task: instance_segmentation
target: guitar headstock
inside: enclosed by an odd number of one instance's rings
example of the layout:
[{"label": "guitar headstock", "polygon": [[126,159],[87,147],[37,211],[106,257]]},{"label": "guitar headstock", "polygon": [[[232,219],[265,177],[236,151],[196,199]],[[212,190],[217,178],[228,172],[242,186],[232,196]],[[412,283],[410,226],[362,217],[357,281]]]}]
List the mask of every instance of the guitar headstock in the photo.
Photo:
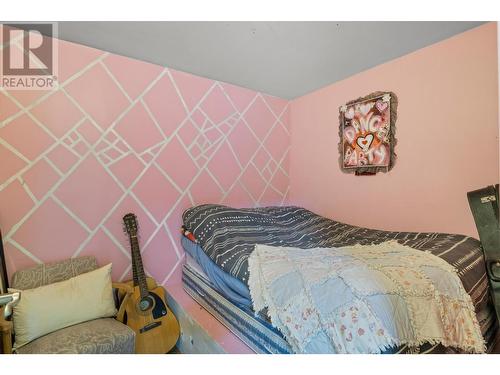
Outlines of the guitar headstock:
[{"label": "guitar headstock", "polygon": [[128,213],[123,217],[124,227],[124,231],[130,236],[137,236],[138,228],[137,219],[136,215],[132,213]]}]

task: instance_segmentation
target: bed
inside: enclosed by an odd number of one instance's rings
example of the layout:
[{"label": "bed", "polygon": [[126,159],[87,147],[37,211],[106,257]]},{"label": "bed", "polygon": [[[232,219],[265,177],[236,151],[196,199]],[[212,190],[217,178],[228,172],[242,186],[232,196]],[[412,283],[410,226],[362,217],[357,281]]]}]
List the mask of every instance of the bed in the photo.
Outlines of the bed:
[{"label": "bed", "polygon": [[[186,251],[188,260],[183,271],[183,286],[191,296],[258,353],[291,353],[291,349],[279,331],[274,328],[264,312],[255,317],[248,287],[248,259],[256,244],[275,246],[292,246],[304,249],[320,247],[339,247],[357,244],[375,244],[393,240],[416,249],[429,252],[443,259],[456,268],[465,290],[471,297],[482,333],[489,351],[495,346],[498,336],[498,325],[489,294],[488,285],[480,243],[476,239],[461,235],[438,233],[393,232],[368,229],[341,223],[315,214],[303,208],[291,206],[283,207],[268,207],[248,209],[236,209],[226,206],[209,204],[193,207],[183,213],[184,230],[192,234],[191,240],[183,236],[182,245]],[[425,344],[417,348],[402,346],[390,348],[386,353],[456,353],[460,351],[451,347],[445,347],[440,344]]]}]

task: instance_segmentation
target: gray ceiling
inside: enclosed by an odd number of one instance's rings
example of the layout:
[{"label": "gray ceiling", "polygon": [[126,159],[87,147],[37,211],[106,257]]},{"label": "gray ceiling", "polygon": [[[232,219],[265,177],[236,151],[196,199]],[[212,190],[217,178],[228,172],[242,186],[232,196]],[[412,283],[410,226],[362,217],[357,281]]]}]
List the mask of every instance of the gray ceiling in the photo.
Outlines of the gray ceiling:
[{"label": "gray ceiling", "polygon": [[297,97],[377,65],[477,26],[483,22],[165,22],[59,22],[59,38],[214,79],[231,83],[288,99]]}]

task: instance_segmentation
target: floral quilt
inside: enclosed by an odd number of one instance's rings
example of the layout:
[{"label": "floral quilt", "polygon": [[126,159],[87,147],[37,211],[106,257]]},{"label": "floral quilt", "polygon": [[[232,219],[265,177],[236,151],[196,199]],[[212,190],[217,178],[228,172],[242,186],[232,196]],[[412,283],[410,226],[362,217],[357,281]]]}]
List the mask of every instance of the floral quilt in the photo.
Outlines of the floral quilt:
[{"label": "floral quilt", "polygon": [[304,249],[256,245],[249,259],[249,288],[256,313],[266,308],[271,321],[283,334],[296,353],[380,353],[396,345],[420,346],[425,343],[440,344],[473,353],[484,353],[485,345],[471,299],[465,290],[455,268],[442,259],[428,252],[412,249],[393,240],[375,245],[356,245],[343,247]]}]

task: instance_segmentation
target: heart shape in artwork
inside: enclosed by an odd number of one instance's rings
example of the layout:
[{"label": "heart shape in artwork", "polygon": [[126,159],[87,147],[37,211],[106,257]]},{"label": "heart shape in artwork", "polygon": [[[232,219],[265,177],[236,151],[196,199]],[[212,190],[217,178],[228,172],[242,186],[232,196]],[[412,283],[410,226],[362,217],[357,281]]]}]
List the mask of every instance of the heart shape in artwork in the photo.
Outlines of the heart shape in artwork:
[{"label": "heart shape in artwork", "polygon": [[360,113],[364,116],[370,111],[373,106],[373,102],[369,102],[364,104],[359,105],[359,109]]},{"label": "heart shape in artwork", "polygon": [[356,142],[359,147],[365,151],[368,150],[373,141],[373,137],[374,138],[373,134],[369,134],[364,137],[358,137]]},{"label": "heart shape in artwork", "polygon": [[377,101],[376,103],[376,107],[380,113],[384,112],[387,108],[389,103],[381,101]]},{"label": "heart shape in artwork", "polygon": [[354,117],[355,112],[353,107],[349,107],[349,108],[345,113],[345,118],[349,119],[353,119]]}]

